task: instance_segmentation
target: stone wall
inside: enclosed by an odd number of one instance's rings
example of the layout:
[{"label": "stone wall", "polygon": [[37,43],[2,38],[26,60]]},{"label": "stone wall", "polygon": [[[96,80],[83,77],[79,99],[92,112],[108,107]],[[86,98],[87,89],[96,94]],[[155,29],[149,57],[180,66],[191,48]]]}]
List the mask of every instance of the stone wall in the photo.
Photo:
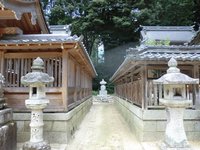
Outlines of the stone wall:
[{"label": "stone wall", "polygon": [[0,110],[0,150],[16,150],[16,139],[17,141],[16,137],[17,137],[16,133],[17,131],[16,132],[17,127],[16,129],[16,124],[12,119],[12,110],[9,108],[5,108],[7,109]]},{"label": "stone wall", "polygon": [[[58,113],[44,113],[44,139],[48,140],[49,143],[57,143],[64,144],[68,143],[73,136],[75,132],[78,128],[81,122],[90,109],[92,105],[92,98],[89,98],[89,99],[82,103],[78,106],[72,110],[68,112]],[[22,142],[29,141],[30,135],[30,126],[29,128],[30,120],[30,113],[14,113],[14,119],[17,123],[17,142],[21,143]]]},{"label": "stone wall", "polygon": [[[132,132],[136,135],[139,140],[143,142],[146,141],[156,141],[161,140],[164,138],[164,134],[166,126],[166,114],[165,110],[143,110],[137,106],[134,105],[118,97],[114,97],[114,101],[115,105],[121,113],[124,118],[128,124]],[[185,111],[184,118],[184,125],[188,140],[193,141],[199,141],[200,139],[200,110],[195,110],[189,109]]]}]

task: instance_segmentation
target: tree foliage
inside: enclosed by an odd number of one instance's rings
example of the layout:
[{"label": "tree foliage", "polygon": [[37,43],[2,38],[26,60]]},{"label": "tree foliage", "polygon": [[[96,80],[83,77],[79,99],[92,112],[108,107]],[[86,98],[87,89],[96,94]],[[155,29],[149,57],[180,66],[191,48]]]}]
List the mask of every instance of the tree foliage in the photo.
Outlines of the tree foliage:
[{"label": "tree foliage", "polygon": [[192,1],[190,0],[128,0],[57,0],[56,5],[52,10],[51,14],[49,17],[49,24],[71,24],[72,34],[82,35],[85,37],[84,42],[88,50],[89,54],[91,54],[96,39],[104,43],[105,49],[113,48],[113,47],[132,41],[138,40],[139,37],[137,33],[135,33],[140,25],[192,25],[194,20],[200,21],[199,12],[200,2],[197,0]]},{"label": "tree foliage", "polygon": [[190,25],[193,23],[194,15],[193,11],[195,6],[194,2],[190,0],[144,0],[140,0],[139,3],[136,4],[141,12],[139,13],[138,14],[138,20],[140,24],[151,25],[164,25],[177,26],[181,25],[182,26],[186,25]]}]

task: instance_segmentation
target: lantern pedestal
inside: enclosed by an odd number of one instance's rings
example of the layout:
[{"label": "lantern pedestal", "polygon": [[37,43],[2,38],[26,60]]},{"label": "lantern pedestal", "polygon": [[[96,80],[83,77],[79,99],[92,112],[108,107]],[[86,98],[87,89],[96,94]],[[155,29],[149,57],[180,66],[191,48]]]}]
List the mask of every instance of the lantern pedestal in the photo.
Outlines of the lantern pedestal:
[{"label": "lantern pedestal", "polygon": [[27,142],[23,145],[23,150],[51,150],[51,148],[49,144],[47,142],[43,141],[44,142],[39,142],[35,143]]},{"label": "lantern pedestal", "polygon": [[187,140],[187,139],[184,128],[183,121],[183,117],[185,109],[185,107],[187,107],[193,102],[190,100],[170,100],[160,99],[160,102],[166,106],[167,122],[167,124],[165,134],[165,138],[163,142],[160,146],[161,150],[180,150],[178,149],[185,150],[191,150],[191,149]]},{"label": "lantern pedestal", "polygon": [[23,150],[50,150],[51,148],[49,144],[43,140],[43,125],[44,127],[43,118],[43,112],[42,110],[48,105],[49,101],[50,100],[44,99],[39,99],[35,100],[29,99],[25,102],[27,108],[31,109],[31,121],[30,126],[31,130],[30,141],[25,143],[23,146]]}]

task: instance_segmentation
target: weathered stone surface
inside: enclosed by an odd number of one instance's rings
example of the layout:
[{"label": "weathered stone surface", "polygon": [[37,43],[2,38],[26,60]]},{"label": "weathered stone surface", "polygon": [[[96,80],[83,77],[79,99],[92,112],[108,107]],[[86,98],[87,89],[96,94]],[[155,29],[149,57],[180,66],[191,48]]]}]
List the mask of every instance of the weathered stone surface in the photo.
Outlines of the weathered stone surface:
[{"label": "weathered stone surface", "polygon": [[17,132],[16,127],[16,123],[11,121],[11,122],[8,123],[4,125],[0,126],[0,150],[16,150],[16,138],[17,134],[16,134]]},{"label": "weathered stone surface", "polygon": [[[128,102],[121,99],[117,97],[114,97],[114,103],[125,119],[127,123],[131,129],[132,132],[134,132],[139,140],[144,142],[147,141],[159,141],[163,139],[164,139],[165,132],[167,121],[166,113],[165,110],[143,110],[133,105]],[[186,130],[186,134],[189,141],[196,141],[200,140],[200,115],[199,110],[195,110],[189,109],[185,111],[184,116],[184,125]],[[156,130],[148,131],[146,130],[149,130],[147,125],[150,124],[147,122],[156,122],[152,124],[154,124],[156,128]]]},{"label": "weathered stone surface", "polygon": [[106,86],[104,86],[108,83],[103,80],[105,79],[102,79],[102,81],[100,83],[101,86],[100,87],[99,95],[98,96],[102,99],[100,100],[107,101],[107,93]]},{"label": "weathered stone surface", "polygon": [[[192,150],[190,146],[188,145],[187,145],[180,147],[179,146],[177,147],[174,146],[172,147],[166,143],[164,142],[160,144],[159,145],[160,149],[163,150]],[[184,144],[183,143],[183,145],[184,145]]]},{"label": "weathered stone surface", "polygon": [[0,110],[0,126],[2,124],[6,124],[7,122],[12,121],[12,109],[11,108],[7,108],[7,109]]},{"label": "weathered stone surface", "polygon": [[[154,80],[153,79],[154,84],[159,84],[163,85],[164,94],[164,98],[160,98],[159,101],[166,107],[167,121],[167,125],[166,127],[164,140],[160,147],[161,150],[174,149],[190,149],[189,143],[188,143],[184,127],[183,121],[184,109],[192,104],[192,100],[189,100],[189,98],[186,94],[186,85],[189,84],[199,84],[199,79],[195,79],[190,77],[185,74],[181,73],[179,68],[177,68],[177,61],[173,58],[172,57],[168,63],[169,69],[167,70],[167,74],[165,74],[158,79]],[[191,126],[191,130],[193,131],[194,127],[195,126]]]},{"label": "weathered stone surface", "polygon": [[51,150],[50,145],[45,142],[43,138],[43,125],[44,127],[43,118],[43,112],[42,110],[46,107],[49,102],[49,101],[46,97],[45,88],[45,84],[49,83],[54,81],[54,78],[43,72],[44,67],[44,63],[42,59],[38,57],[38,58],[33,61],[32,72],[27,74],[26,75],[21,77],[21,80],[22,84],[29,85],[29,98],[25,102],[27,108],[31,109],[31,114],[30,133],[30,141],[25,143],[23,147],[23,150]]},{"label": "weathered stone surface", "polygon": [[35,143],[27,142],[24,144],[22,149],[25,150],[51,150],[51,148],[49,144],[47,142],[43,141],[44,142],[39,142]]}]

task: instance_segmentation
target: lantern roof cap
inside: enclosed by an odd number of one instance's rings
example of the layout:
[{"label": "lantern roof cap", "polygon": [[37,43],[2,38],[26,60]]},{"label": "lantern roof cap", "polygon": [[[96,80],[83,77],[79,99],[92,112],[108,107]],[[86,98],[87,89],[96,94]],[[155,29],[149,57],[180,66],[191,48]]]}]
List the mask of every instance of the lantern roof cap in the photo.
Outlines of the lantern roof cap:
[{"label": "lantern roof cap", "polygon": [[22,84],[26,85],[41,84],[46,84],[50,83],[54,81],[54,78],[49,76],[47,73],[43,73],[42,71],[44,68],[44,64],[43,60],[39,57],[37,58],[33,61],[33,66],[31,68],[33,71],[29,73],[24,76],[21,77],[21,80]]},{"label": "lantern roof cap", "polygon": [[173,57],[169,60],[168,64],[169,68],[167,71],[167,74],[166,74],[162,76],[158,79],[157,80],[153,80],[154,84],[199,84],[199,79],[196,79],[192,78],[185,74],[181,73],[179,68],[177,68],[177,62]]},{"label": "lantern roof cap", "polygon": [[108,83],[103,79],[102,80],[100,83],[101,85],[106,84]]}]

